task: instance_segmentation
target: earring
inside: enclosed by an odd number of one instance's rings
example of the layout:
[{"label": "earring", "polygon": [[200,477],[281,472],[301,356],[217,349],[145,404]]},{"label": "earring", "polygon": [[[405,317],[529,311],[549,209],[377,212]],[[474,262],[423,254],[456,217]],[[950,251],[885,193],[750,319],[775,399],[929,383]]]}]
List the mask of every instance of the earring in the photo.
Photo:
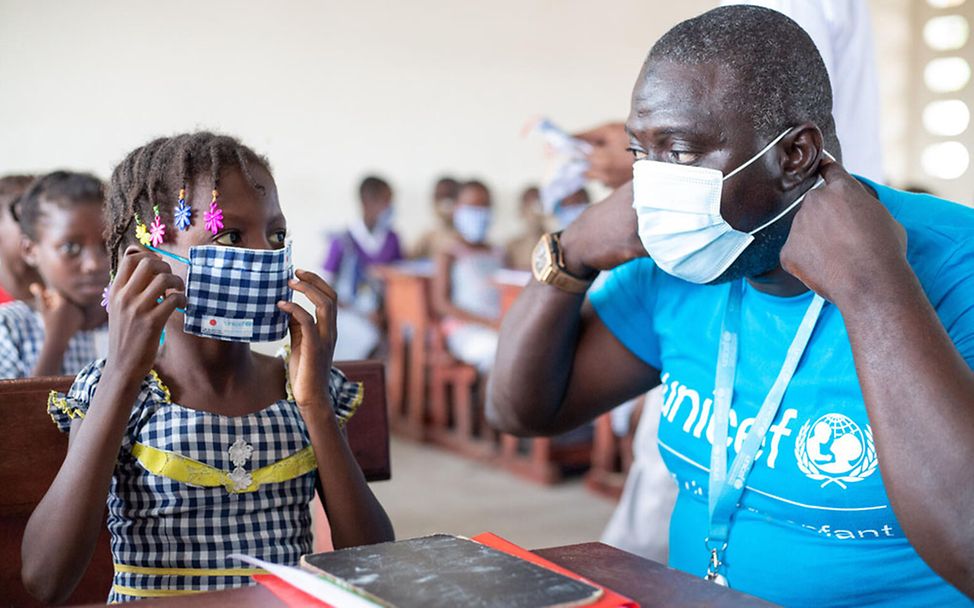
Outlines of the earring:
[{"label": "earring", "polygon": [[213,189],[212,194],[212,198],[209,209],[204,214],[204,224],[206,229],[216,234],[224,227],[222,211],[217,203],[218,191]]},{"label": "earring", "polygon": [[153,209],[155,216],[152,224],[149,230],[151,244],[155,247],[157,247],[163,243],[165,239],[166,226],[161,220],[158,206],[154,206]]},{"label": "earring", "polygon": [[186,231],[191,224],[191,219],[192,211],[190,206],[186,204],[185,197],[185,186],[179,190],[179,200],[174,215],[174,222],[178,230]]},{"label": "earring", "polygon": [[136,226],[135,231],[135,236],[140,243],[145,246],[149,245],[151,241],[151,237],[147,228],[137,213],[136,212],[135,217]]}]

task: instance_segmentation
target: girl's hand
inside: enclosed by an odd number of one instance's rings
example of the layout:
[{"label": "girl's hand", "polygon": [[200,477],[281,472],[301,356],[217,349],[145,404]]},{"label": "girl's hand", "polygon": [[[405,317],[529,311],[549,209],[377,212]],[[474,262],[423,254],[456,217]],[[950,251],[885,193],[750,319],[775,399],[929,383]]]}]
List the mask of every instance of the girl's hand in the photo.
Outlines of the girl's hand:
[{"label": "girl's hand", "polygon": [[141,380],[151,369],[159,347],[160,335],[168,319],[176,308],[187,306],[183,280],[171,272],[170,266],[156,255],[134,245],[126,249],[110,291],[109,314],[109,354],[105,369],[117,369],[131,378]]},{"label": "girl's hand", "polygon": [[58,291],[45,287],[38,283],[34,283],[29,286],[30,293],[34,296],[34,307],[41,315],[43,321],[45,333],[45,341],[55,343],[61,346],[62,354],[70,339],[85,325],[85,314],[82,308],[70,301]]},{"label": "girl's hand", "polygon": [[332,412],[332,405],[328,389],[333,356],[337,335],[336,324],[337,294],[320,276],[308,271],[296,270],[296,278],[288,282],[292,289],[305,295],[315,307],[314,317],[295,302],[279,302],[277,307],[291,315],[289,326],[291,338],[291,353],[289,367],[289,378],[294,398],[303,413],[322,410]]}]

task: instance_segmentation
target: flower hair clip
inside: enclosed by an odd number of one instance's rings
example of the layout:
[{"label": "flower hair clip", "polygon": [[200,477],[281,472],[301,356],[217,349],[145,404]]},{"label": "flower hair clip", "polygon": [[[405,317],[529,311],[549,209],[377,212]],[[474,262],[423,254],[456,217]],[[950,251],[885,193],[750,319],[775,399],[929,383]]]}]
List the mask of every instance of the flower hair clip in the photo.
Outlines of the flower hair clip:
[{"label": "flower hair clip", "polygon": [[144,246],[149,245],[151,241],[151,237],[148,229],[141,219],[137,212],[135,218],[136,225],[135,232],[136,239]]},{"label": "flower hair clip", "polygon": [[206,229],[216,234],[224,227],[222,210],[217,203],[218,191],[214,188],[212,192],[212,198],[209,209],[204,214],[204,224]]},{"label": "flower hair clip", "polygon": [[178,202],[174,214],[174,222],[177,229],[183,231],[187,230],[191,224],[192,218],[192,211],[190,206],[186,203],[185,196],[185,187],[180,189]]},{"label": "flower hair clip", "polygon": [[153,211],[155,215],[153,222],[149,230],[150,241],[153,247],[157,247],[163,243],[165,239],[166,227],[161,219],[158,206],[154,206]]},{"label": "flower hair clip", "polygon": [[104,289],[102,294],[101,305],[107,313],[109,309],[109,305],[110,301],[112,284],[113,284],[115,276],[113,271],[110,275],[110,279],[109,282]]}]

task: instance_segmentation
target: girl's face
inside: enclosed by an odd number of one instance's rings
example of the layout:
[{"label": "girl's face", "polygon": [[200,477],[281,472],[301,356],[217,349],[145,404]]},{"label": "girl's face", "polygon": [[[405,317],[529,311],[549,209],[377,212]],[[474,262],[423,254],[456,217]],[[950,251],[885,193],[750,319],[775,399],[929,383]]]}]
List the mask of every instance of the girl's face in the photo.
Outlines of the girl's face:
[{"label": "girl's face", "polygon": [[[189,247],[204,245],[219,245],[263,250],[284,248],[287,231],[286,221],[280,208],[276,187],[272,177],[263,167],[253,166],[249,171],[260,188],[254,188],[239,169],[228,170],[221,174],[217,203],[222,211],[224,227],[215,234],[204,227],[204,214],[209,208],[212,188],[208,180],[202,180],[193,188],[189,202],[193,213],[191,226],[186,231],[180,231],[172,224],[166,225],[166,239],[161,248],[185,257],[189,256]],[[188,268],[184,264],[171,263],[174,273],[185,279]]]},{"label": "girl's face", "polygon": [[72,302],[83,307],[100,304],[102,291],[109,281],[109,260],[103,236],[105,227],[102,202],[79,203],[67,208],[54,203],[42,201],[36,228],[37,241],[24,240],[23,258],[30,265],[36,267],[46,287],[55,289]]}]

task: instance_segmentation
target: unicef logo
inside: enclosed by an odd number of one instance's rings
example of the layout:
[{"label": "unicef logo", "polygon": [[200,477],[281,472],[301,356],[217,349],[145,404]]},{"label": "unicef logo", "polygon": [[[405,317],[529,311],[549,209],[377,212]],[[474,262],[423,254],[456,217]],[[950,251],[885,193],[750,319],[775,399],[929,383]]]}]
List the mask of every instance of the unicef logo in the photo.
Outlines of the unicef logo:
[{"label": "unicef logo", "polygon": [[799,469],[813,480],[823,481],[821,488],[834,483],[845,489],[847,484],[861,481],[877,470],[877,458],[871,428],[867,425],[864,432],[851,418],[841,414],[829,413],[814,421],[809,420],[801,427],[796,440],[795,454]]}]

